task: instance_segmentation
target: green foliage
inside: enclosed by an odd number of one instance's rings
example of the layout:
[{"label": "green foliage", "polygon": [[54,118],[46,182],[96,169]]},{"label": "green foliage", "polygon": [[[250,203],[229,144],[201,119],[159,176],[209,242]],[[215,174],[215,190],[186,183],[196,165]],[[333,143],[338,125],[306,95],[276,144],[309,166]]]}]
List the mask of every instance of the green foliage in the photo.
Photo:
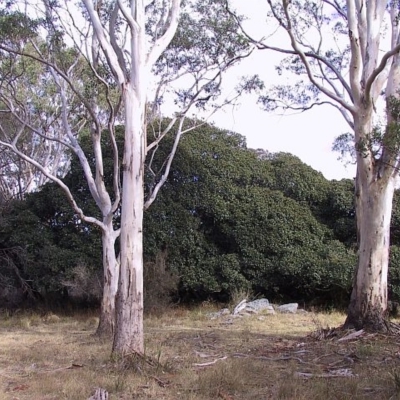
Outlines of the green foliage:
[{"label": "green foliage", "polygon": [[400,246],[396,244],[397,245],[391,245],[390,250],[389,268],[388,285],[388,290],[389,300],[400,302]]},{"label": "green foliage", "polygon": [[61,294],[65,289],[61,281],[69,278],[69,271],[79,263],[88,265],[92,268],[101,265],[101,256],[96,251],[100,244],[96,239],[96,235],[90,234],[78,223],[69,209],[62,194],[57,192],[57,188],[53,187],[51,193],[47,191],[32,195],[25,201],[16,201],[3,208],[0,223],[0,251],[3,261],[0,266],[0,285],[4,285],[4,277],[11,278],[10,285],[25,291],[29,289],[37,298],[44,297],[50,293],[57,292]]},{"label": "green foliage", "polygon": [[[211,103],[217,100],[221,93],[221,86],[224,73],[243,58],[247,57],[252,50],[249,40],[243,35],[234,18],[226,9],[226,4],[224,0],[196,0],[194,1],[185,1],[181,9],[180,23],[172,41],[157,62],[153,69],[154,74],[167,82],[172,82],[184,78],[190,83],[187,88],[171,90],[170,95],[175,94],[173,102],[183,110],[193,104],[198,108],[204,109]],[[160,36],[159,14],[165,13],[158,2],[154,1],[149,5],[147,10],[150,17],[147,27],[147,32],[153,40]],[[259,89],[262,84],[256,77],[245,78],[243,83],[235,88],[235,95],[230,96],[229,102],[234,101],[234,96],[247,91]],[[165,100],[161,97],[155,100],[160,105]]]},{"label": "green foliage", "polygon": [[[267,92],[258,99],[267,111],[279,109],[296,111],[309,109],[316,105],[326,104],[326,98],[319,88],[323,87],[332,89],[330,85],[338,87],[345,92],[351,92],[345,79],[350,61],[350,45],[348,39],[348,27],[346,18],[341,18],[340,15],[346,15],[344,2],[322,2],[295,0],[285,3],[279,0],[268,0],[268,7],[269,24],[266,25],[266,35],[269,39],[264,41],[265,47],[272,49],[282,49],[282,43],[274,42],[273,38],[275,26],[279,26],[290,34],[292,39],[302,51],[301,56],[295,51],[283,58],[275,68],[278,74],[290,78],[286,80],[277,79],[277,83],[268,88]],[[334,37],[338,39],[333,47],[331,40],[323,40],[328,37]],[[302,59],[305,55],[307,59],[307,68]],[[313,75],[313,83],[308,79],[308,74]]]},{"label": "green foliage", "polygon": [[400,191],[396,189],[394,193],[393,206],[391,220],[391,244],[396,246],[400,246]]},{"label": "green foliage", "polygon": [[12,42],[15,43],[19,41],[25,41],[36,36],[38,28],[40,21],[30,19],[26,14],[17,11],[13,12],[6,8],[0,9],[0,39],[3,44],[9,44],[9,40],[11,37]]},{"label": "green foliage", "polygon": [[356,158],[356,149],[354,143],[354,133],[346,132],[336,137],[332,146],[332,151],[339,153],[338,159],[348,164],[350,162],[355,162]]},{"label": "green foliage", "polygon": [[328,181],[323,177],[322,173],[316,171],[304,163],[297,157],[287,153],[277,153],[270,156],[270,162],[273,167],[274,177],[274,189],[283,192],[284,195],[295,200],[301,204],[307,205],[312,211],[317,212],[326,198],[329,185]]},{"label": "green foliage", "polygon": [[341,160],[345,160],[350,157],[351,162],[355,162],[357,152],[364,158],[370,155],[378,162],[382,163],[385,166],[395,166],[395,161],[400,149],[400,101],[391,95],[387,100],[387,111],[389,115],[388,123],[384,127],[379,124],[373,127],[372,131],[363,135],[356,144],[354,141],[354,134],[350,133],[340,134],[335,140],[332,150],[338,152]]},{"label": "green foliage", "polygon": [[168,264],[181,278],[181,295],[190,298],[205,298],[209,296],[225,299],[234,291],[251,289],[273,298],[291,298],[310,300],[316,297],[330,301],[344,300],[350,290],[352,273],[355,263],[355,254],[336,239],[333,231],[320,222],[325,218],[334,222],[328,209],[329,196],[332,192],[330,184],[321,175],[305,165],[297,158],[287,154],[281,154],[265,157],[257,157],[257,153],[246,148],[244,138],[239,135],[207,126],[199,129],[183,138],[169,178],[158,199],[146,215],[145,224],[145,236],[146,250],[154,253],[159,246],[168,250]]},{"label": "green foliage", "polygon": [[[349,294],[356,257],[355,251],[356,233],[352,180],[328,181],[290,154],[267,154],[247,149],[245,139],[240,135],[204,124],[183,137],[167,181],[157,199],[145,214],[144,235],[147,293],[153,293],[149,283],[156,280],[161,268],[164,280],[169,282],[164,291],[166,295],[175,290],[175,296],[188,300],[201,300],[211,297],[227,301],[235,291],[249,291],[265,295],[272,300],[290,299],[317,303],[344,304]],[[83,223],[73,213],[62,192],[55,185],[49,184],[3,214],[0,230],[0,249],[18,246],[24,249],[24,260],[15,259],[22,277],[41,293],[63,290],[62,282],[73,279],[74,267],[82,264],[101,272],[101,236],[99,230]],[[64,178],[82,208],[93,216],[97,211],[77,160],[72,157],[70,173]],[[103,132],[102,145],[104,149],[105,181],[108,187],[112,186],[112,153],[107,132]],[[166,142],[160,144],[152,159],[152,170],[157,171],[165,160],[173,138],[166,136]],[[397,276],[397,260],[395,250],[392,255],[391,295],[396,296],[400,282]],[[81,144],[92,163],[91,144],[89,136],[82,135]],[[397,203],[395,202],[393,225],[394,238],[396,243],[398,220]],[[151,171],[147,169],[146,188],[153,183]],[[123,129],[117,131],[117,142],[122,145]]]},{"label": "green foliage", "polygon": [[340,181],[332,181],[329,183],[325,201],[322,205],[320,211],[321,221],[331,229],[336,239],[343,243],[348,247],[355,248],[357,240],[356,215],[354,193],[354,181],[349,179],[343,179]]}]

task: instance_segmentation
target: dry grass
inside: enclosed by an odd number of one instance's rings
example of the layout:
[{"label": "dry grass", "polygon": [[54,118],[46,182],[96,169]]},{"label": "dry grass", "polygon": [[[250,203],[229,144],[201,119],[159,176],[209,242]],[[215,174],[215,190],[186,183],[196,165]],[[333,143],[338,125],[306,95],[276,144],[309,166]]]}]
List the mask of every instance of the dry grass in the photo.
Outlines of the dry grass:
[{"label": "dry grass", "polygon": [[[134,360],[123,361],[110,358],[110,344],[92,336],[98,320],[91,315],[80,315],[73,318],[54,315],[43,317],[35,315],[0,316],[0,399],[38,400],[51,399],[87,399],[98,386],[107,389],[111,399],[153,399],[180,400],[220,399],[224,400],[253,399],[325,399],[400,399],[400,338],[375,335],[365,335],[354,340],[340,341],[336,338],[321,340],[312,339],[309,334],[316,330],[323,332],[323,327],[341,325],[345,316],[338,314],[259,315],[233,319],[210,320],[207,316],[209,306],[193,310],[175,309],[158,317],[148,317],[145,322],[146,336],[146,353],[150,362]],[[332,376],[339,371],[350,376]]]}]

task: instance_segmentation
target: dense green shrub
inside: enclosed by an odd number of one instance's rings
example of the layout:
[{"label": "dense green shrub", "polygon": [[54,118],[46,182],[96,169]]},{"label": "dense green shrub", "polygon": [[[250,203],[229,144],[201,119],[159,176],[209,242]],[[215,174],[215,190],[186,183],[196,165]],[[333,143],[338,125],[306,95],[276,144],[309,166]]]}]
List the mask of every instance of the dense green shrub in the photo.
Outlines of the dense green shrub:
[{"label": "dense green shrub", "polygon": [[[151,310],[158,304],[167,304],[172,297],[182,300],[203,300],[209,298],[227,300],[237,291],[251,291],[274,300],[294,300],[320,304],[341,305],[347,303],[356,261],[356,230],[352,180],[330,181],[292,155],[284,153],[273,154],[248,150],[241,135],[205,125],[183,137],[167,181],[154,204],[145,214],[144,234],[145,282],[146,309]],[[15,202],[1,209],[0,230],[0,287],[14,287],[25,291],[25,296],[46,296],[50,293],[72,294],[72,284],[91,294],[89,280],[101,280],[101,237],[98,229],[83,223],[75,216],[63,193],[54,184],[48,184],[38,192],[30,195],[22,202]],[[391,298],[400,299],[399,227],[400,223],[400,210],[396,192],[392,225],[393,243],[390,264],[389,290]],[[78,199],[79,204],[90,214],[97,213],[77,161],[72,159],[70,172],[64,179]],[[157,171],[167,155],[170,137],[166,143],[161,142],[153,159],[152,171]],[[112,165],[110,157],[105,160],[105,175],[108,186],[112,183]],[[152,175],[147,170],[146,189],[152,185]],[[81,144],[89,150],[90,141],[84,136]],[[78,266],[85,266],[85,276],[77,274]],[[105,134],[103,146],[110,148]],[[165,285],[161,287],[156,283],[160,278]]]},{"label": "dense green shrub", "polygon": [[[167,183],[153,207],[145,216],[145,242],[155,248],[159,246],[168,249],[168,265],[181,276],[180,293],[184,298],[202,298],[213,297],[227,299],[233,291],[250,289],[273,298],[288,298],[309,301],[346,301],[351,287],[352,274],[355,264],[355,254],[336,238],[334,229],[322,222],[329,218],[334,223],[328,204],[332,190],[330,182],[295,157],[285,154],[258,158],[256,152],[248,151],[241,136],[233,133],[207,127],[197,131],[183,140],[173,166],[173,170]],[[348,215],[350,225],[354,223],[354,216]]]}]

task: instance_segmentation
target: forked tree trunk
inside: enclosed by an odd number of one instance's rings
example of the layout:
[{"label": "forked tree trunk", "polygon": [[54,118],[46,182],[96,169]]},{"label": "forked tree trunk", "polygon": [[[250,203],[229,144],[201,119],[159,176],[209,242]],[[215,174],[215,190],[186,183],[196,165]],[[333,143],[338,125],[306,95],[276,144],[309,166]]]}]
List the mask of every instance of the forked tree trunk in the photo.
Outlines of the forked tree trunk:
[{"label": "forked tree trunk", "polygon": [[[159,21],[162,25],[161,36],[157,37],[154,43],[150,44],[146,32],[145,0],[132,0],[128,2],[113,2],[112,11],[113,17],[108,26],[108,33],[100,18],[98,3],[91,0],[83,0],[95,34],[111,70],[122,92],[124,110],[125,130],[122,170],[121,223],[120,232],[120,267],[119,280],[115,306],[115,325],[113,347],[113,353],[124,355],[131,353],[144,353],[143,319],[143,246],[142,241],[144,202],[144,171],[146,135],[145,124],[146,98],[151,70],[172,39],[177,29],[180,6],[180,0],[171,0],[162,5],[168,17]],[[119,36],[119,12],[127,24],[127,41],[123,40],[120,48],[115,37]],[[128,52],[126,46],[130,47]]]},{"label": "forked tree trunk", "polygon": [[103,294],[101,308],[100,319],[96,334],[103,337],[112,337],[115,325],[115,301],[118,285],[119,267],[115,251],[115,244],[116,236],[113,229],[112,224],[110,224],[109,231],[102,233],[103,265]]},{"label": "forked tree trunk", "polygon": [[132,353],[144,354],[143,320],[143,247],[142,243],[144,195],[143,182],[144,175],[143,173],[145,154],[144,118],[143,113],[144,107],[138,94],[139,90],[133,90],[132,85],[128,84],[125,88],[125,142],[123,162],[122,166],[123,172],[123,187],[121,213],[120,254],[120,273],[116,304],[116,327],[113,344],[113,352],[124,355]]},{"label": "forked tree trunk", "polygon": [[393,178],[386,179],[368,179],[368,174],[357,173],[356,192],[356,202],[358,237],[359,244],[358,261],[345,327],[351,328],[385,332],[388,330],[387,317],[387,286],[390,238],[390,227],[394,186]]}]

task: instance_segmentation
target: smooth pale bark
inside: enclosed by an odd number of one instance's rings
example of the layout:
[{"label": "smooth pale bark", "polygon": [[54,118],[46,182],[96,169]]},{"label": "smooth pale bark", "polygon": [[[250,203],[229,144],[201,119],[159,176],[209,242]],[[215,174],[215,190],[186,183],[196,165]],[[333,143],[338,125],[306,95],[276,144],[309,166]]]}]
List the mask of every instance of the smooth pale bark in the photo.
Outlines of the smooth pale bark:
[{"label": "smooth pale bark", "polygon": [[[355,126],[355,138],[357,149],[357,174],[355,186],[355,201],[357,221],[358,245],[358,261],[355,273],[352,292],[345,327],[373,331],[387,332],[389,328],[387,307],[388,303],[387,284],[389,263],[390,231],[392,208],[396,177],[396,169],[394,161],[397,157],[393,152],[393,146],[384,146],[379,158],[373,155],[366,142],[373,127],[373,117],[374,110],[371,102],[365,101],[359,103],[358,111],[354,118]],[[388,124],[392,123],[392,118],[388,115]]]},{"label": "smooth pale bark", "polygon": [[115,301],[118,285],[119,267],[115,251],[115,245],[116,235],[111,224],[108,231],[103,231],[102,236],[103,266],[103,294],[101,306],[100,319],[96,334],[103,337],[112,337],[115,327]]},{"label": "smooth pale bark", "polygon": [[[351,101],[336,90],[330,90],[336,83],[332,81],[332,86],[320,84],[315,76],[307,57],[313,58],[312,54],[308,56],[301,49],[292,30],[290,18],[290,2],[283,1],[287,25],[287,31],[291,39],[292,47],[302,60],[311,83],[332,100],[334,105],[339,108],[354,132],[357,159],[356,204],[359,250],[358,260],[346,325],[359,329],[364,328],[381,331],[387,329],[386,319],[387,315],[387,283],[389,252],[390,223],[394,188],[394,174],[397,155],[383,141],[381,154],[374,154],[371,148],[370,137],[374,128],[373,119],[376,103],[384,86],[385,78],[395,56],[399,52],[397,30],[392,30],[392,49],[380,56],[380,37],[387,2],[371,1],[366,3],[353,0],[347,0],[347,17],[351,55],[348,73],[349,86],[342,75],[338,80],[343,83],[343,93],[347,93]],[[398,25],[392,17],[392,26]],[[390,76],[387,85],[391,84]]]},{"label": "smooth pale bark", "polygon": [[[118,0],[114,2],[109,27],[103,25],[93,0],[83,0],[86,9],[95,34],[109,66],[122,93],[124,109],[125,134],[122,173],[121,221],[120,234],[120,268],[118,288],[116,299],[116,315],[113,348],[113,352],[121,354],[137,353],[144,354],[143,317],[143,239],[144,185],[145,139],[145,117],[148,77],[154,64],[173,38],[177,28],[181,0],[172,0],[165,4],[168,9],[168,18],[162,33],[150,48],[146,36],[146,26],[145,5],[143,0],[132,0],[128,3]],[[116,17],[118,13],[126,20],[129,51],[124,54],[124,49],[117,44],[115,32],[119,29]]]},{"label": "smooth pale bark", "polygon": [[377,179],[366,171],[358,171],[356,182],[356,201],[357,223],[359,238],[358,262],[345,327],[359,329],[363,328],[372,331],[388,331],[387,316],[387,282],[389,258],[390,226],[394,188],[394,182],[392,178],[387,182],[381,179]]},{"label": "smooth pale bark", "polygon": [[363,100],[359,104],[354,118],[355,140],[357,150],[357,175],[355,185],[355,201],[357,221],[358,247],[358,261],[355,273],[352,292],[345,324],[346,328],[364,329],[383,332],[388,330],[387,316],[387,283],[389,259],[390,233],[390,227],[395,181],[393,173],[393,167],[382,162],[386,154],[385,148],[378,160],[369,149],[367,140],[373,128],[373,116],[374,110],[371,102]]},{"label": "smooth pale bark", "polygon": [[143,238],[144,180],[145,138],[143,106],[138,95],[138,87],[135,92],[129,83],[125,88],[125,142],[123,162],[123,187],[121,209],[121,224],[120,243],[121,247],[120,258],[120,273],[116,304],[116,325],[113,344],[113,353],[125,355],[133,353],[144,354],[143,313]]},{"label": "smooth pale bark", "polygon": [[[353,60],[350,71],[350,75],[357,111],[354,115],[355,143],[357,147],[357,163],[356,196],[355,200],[358,232],[358,263],[355,273],[353,287],[345,327],[385,332],[390,329],[387,309],[388,305],[387,285],[389,262],[390,236],[390,226],[399,155],[396,144],[390,139],[392,124],[398,124],[398,116],[393,115],[390,105],[391,96],[398,97],[399,83],[399,43],[398,12],[395,3],[391,4],[390,14],[391,22],[391,41],[392,49],[383,55],[379,62],[379,45],[383,18],[386,6],[385,2],[372,2],[362,9],[360,4],[348,11],[349,28],[356,29],[358,20],[358,38],[350,36]],[[382,148],[379,157],[375,156],[365,146],[373,129],[372,116],[375,111],[374,104],[378,98],[384,83],[386,83],[387,117],[387,127],[381,144]],[[362,61],[362,69],[360,69],[354,60]],[[354,1],[346,1],[349,6]]]}]

